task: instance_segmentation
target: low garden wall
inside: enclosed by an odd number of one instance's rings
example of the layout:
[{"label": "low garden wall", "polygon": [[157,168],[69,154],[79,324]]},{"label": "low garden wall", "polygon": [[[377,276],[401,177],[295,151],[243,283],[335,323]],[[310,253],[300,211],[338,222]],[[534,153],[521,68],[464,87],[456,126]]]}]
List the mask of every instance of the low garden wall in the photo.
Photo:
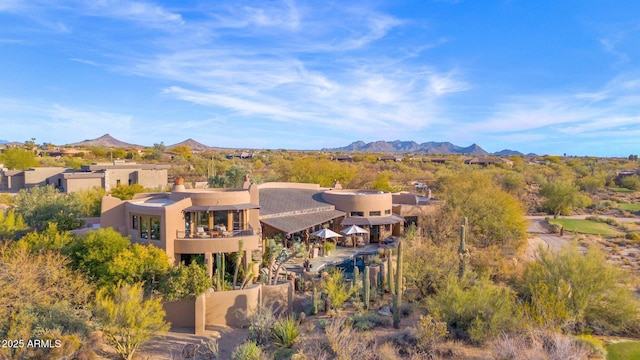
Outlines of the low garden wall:
[{"label": "low garden wall", "polygon": [[186,299],[174,302],[168,302],[163,304],[166,314],[166,321],[170,322],[173,328],[195,328],[195,334],[204,334],[206,326],[219,326],[242,327],[248,325],[247,317],[255,313],[260,305],[272,308],[277,316],[290,312],[293,306],[294,286],[293,280],[274,285],[256,284],[240,290],[218,291],[209,290],[195,299]]}]

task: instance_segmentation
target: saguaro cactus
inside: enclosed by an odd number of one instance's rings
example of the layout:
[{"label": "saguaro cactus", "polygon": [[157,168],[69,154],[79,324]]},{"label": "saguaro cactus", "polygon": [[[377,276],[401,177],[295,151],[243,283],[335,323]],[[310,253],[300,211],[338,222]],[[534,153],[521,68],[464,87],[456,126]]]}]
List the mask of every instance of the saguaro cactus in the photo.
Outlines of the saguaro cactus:
[{"label": "saguaro cactus", "polygon": [[369,308],[370,294],[370,274],[369,267],[365,266],[364,270],[363,281],[363,298],[364,306],[367,310]]},{"label": "saguaro cactus", "polygon": [[388,273],[387,280],[390,294],[395,294],[395,289],[394,272],[392,266],[392,251],[393,250],[389,249],[389,254],[387,258],[387,269]]},{"label": "saguaro cactus", "polygon": [[398,247],[397,261],[396,280],[396,293],[394,297],[393,308],[394,306],[393,315],[393,325],[395,329],[399,328],[400,322],[400,307],[402,303],[403,287],[403,253],[402,242],[399,242]]},{"label": "saguaro cactus", "polygon": [[458,253],[460,258],[459,269],[459,278],[463,278],[466,271],[466,259],[467,255],[466,242],[466,234],[468,223],[467,217],[464,217],[464,223],[460,229],[460,240],[459,249]]},{"label": "saguaro cactus", "polygon": [[360,295],[359,292],[359,280],[360,276],[359,269],[357,266],[354,266],[353,281],[353,285],[354,289],[353,293],[356,300],[358,300]]},{"label": "saguaro cactus", "polygon": [[312,288],[312,297],[313,315],[315,315],[318,313],[319,309],[318,310],[319,304],[317,290],[315,283]]}]

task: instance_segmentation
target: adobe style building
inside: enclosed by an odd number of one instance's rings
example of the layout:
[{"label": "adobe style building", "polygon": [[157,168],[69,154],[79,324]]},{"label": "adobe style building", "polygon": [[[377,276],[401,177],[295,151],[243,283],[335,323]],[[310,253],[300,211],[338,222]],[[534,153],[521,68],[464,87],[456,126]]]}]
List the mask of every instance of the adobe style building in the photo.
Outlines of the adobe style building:
[{"label": "adobe style building", "polygon": [[138,194],[131,200],[125,201],[109,196],[103,197],[100,227],[111,227],[138,243],[152,244],[165,250],[174,263],[188,262],[195,257],[203,257],[210,277],[214,272],[216,255],[239,252],[241,240],[245,265],[250,259],[259,260],[264,248],[264,240],[271,237],[281,236],[286,247],[297,241],[307,241],[311,233],[326,227],[338,232],[351,225],[357,225],[367,230],[367,234],[362,235],[362,244],[383,242],[387,238],[401,236],[405,227],[417,222],[420,214],[434,208],[426,199],[414,194],[396,194],[375,190],[344,190],[337,181],[332,188],[321,188],[318,184],[278,183],[251,184],[247,176],[242,189],[185,189],[181,178],[176,179],[171,193]]},{"label": "adobe style building", "polygon": [[27,170],[5,170],[1,171],[0,191],[15,192],[37,186],[52,185],[62,192],[67,193],[99,187],[109,191],[119,185],[139,184],[147,188],[164,188],[167,184],[167,172],[171,165],[153,164],[138,164],[134,162],[126,162],[117,160],[112,163],[97,163],[82,166],[80,170],[60,167],[45,167],[31,168]]},{"label": "adobe style building", "polygon": [[258,190],[256,185],[251,185],[244,189],[185,189],[180,179],[176,179],[171,193],[156,193],[138,194],[131,200],[125,201],[109,196],[103,198],[100,224],[102,228],[112,227],[124,236],[129,236],[133,242],[153,245],[165,250],[174,263],[189,262],[194,256],[203,255],[208,271],[209,277],[213,275],[215,254],[238,252],[242,240],[245,265],[252,251],[260,251],[262,247],[258,214]]}]

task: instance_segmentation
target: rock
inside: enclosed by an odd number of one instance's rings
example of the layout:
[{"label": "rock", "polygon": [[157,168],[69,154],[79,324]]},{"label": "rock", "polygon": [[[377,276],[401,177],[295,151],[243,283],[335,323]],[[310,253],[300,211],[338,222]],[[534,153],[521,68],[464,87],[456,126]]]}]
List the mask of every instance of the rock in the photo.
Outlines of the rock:
[{"label": "rock", "polygon": [[389,307],[390,306],[384,306],[377,312],[379,315],[389,317],[393,316],[391,311]]}]

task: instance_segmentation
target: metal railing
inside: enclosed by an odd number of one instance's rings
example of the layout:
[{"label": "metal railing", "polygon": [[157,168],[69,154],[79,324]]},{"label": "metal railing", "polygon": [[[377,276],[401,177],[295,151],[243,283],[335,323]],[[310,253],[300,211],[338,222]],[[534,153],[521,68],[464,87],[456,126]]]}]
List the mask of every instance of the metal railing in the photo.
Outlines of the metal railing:
[{"label": "metal railing", "polygon": [[254,229],[250,227],[244,230],[222,231],[203,231],[201,232],[185,230],[176,230],[176,238],[183,239],[206,239],[225,238],[229,238],[245,236],[250,236],[255,234]]}]

